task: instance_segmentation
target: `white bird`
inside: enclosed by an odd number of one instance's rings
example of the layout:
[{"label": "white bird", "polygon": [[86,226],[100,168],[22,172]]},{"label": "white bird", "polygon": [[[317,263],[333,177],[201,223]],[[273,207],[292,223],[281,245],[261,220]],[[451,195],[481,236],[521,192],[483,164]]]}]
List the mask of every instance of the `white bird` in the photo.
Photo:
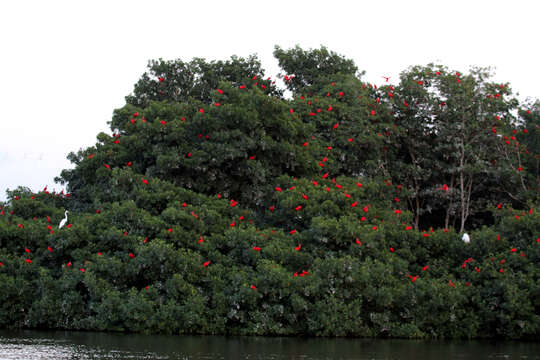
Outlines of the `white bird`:
[{"label": "white bird", "polygon": [[470,236],[466,233],[464,233],[462,237],[462,240],[466,243],[470,243]]},{"label": "white bird", "polygon": [[61,220],[60,224],[59,225],[59,229],[63,227],[66,224],[67,220],[67,216],[68,212],[66,209],[65,214],[65,218]]}]

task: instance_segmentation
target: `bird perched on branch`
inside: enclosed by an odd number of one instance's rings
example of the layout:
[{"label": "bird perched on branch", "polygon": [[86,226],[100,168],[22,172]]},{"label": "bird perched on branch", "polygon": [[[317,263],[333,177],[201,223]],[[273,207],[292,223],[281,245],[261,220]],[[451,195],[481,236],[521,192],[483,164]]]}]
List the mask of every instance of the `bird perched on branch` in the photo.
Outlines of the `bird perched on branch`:
[{"label": "bird perched on branch", "polygon": [[470,243],[470,236],[466,233],[464,233],[462,237],[462,240],[466,243]]},{"label": "bird perched on branch", "polygon": [[67,217],[68,211],[66,209],[65,213],[65,216],[61,221],[59,225],[59,229],[63,227],[66,223],[67,221]]}]

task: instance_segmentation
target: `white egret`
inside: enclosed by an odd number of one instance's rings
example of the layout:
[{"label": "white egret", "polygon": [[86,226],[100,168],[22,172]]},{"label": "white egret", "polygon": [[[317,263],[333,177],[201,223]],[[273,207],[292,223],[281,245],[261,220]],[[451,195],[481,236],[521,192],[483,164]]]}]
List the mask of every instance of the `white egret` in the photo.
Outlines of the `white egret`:
[{"label": "white egret", "polygon": [[470,243],[470,236],[466,233],[464,233],[462,237],[462,240],[466,243]]},{"label": "white egret", "polygon": [[65,215],[64,219],[62,219],[59,225],[59,229],[63,227],[66,224],[67,220],[67,216],[68,212],[66,209],[65,214]]}]

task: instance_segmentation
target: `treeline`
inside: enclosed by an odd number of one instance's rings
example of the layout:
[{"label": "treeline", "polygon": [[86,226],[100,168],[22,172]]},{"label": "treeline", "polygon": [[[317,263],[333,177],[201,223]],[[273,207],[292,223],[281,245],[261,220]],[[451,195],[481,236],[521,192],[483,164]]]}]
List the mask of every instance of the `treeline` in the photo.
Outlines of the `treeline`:
[{"label": "treeline", "polygon": [[[380,85],[365,83],[354,62],[325,49],[276,48],[274,53],[282,69],[287,93],[266,76],[256,57],[209,62],[202,59],[151,62],[122,109],[115,110],[110,124],[112,135],[99,133],[96,145],[68,155],[75,168],[63,171],[56,181],[67,185],[67,193],[34,192],[21,188],[8,192],[8,201],[0,205],[0,327],[120,331],[186,334],[294,335],[422,338],[488,338],[539,339],[540,329],[540,170],[540,102],[520,103],[513,95],[509,84],[491,83],[488,69],[473,69],[466,74],[435,65],[411,67],[401,74],[398,85],[382,79]],[[471,236],[471,243],[461,241],[464,230]],[[67,209],[67,224],[57,228]]]}]

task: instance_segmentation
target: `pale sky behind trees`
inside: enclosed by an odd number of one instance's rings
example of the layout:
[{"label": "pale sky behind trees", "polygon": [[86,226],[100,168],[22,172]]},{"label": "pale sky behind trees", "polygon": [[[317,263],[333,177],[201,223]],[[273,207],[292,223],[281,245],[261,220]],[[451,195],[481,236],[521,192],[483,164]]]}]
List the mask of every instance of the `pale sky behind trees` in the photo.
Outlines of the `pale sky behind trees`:
[{"label": "pale sky behind trees", "polygon": [[384,84],[383,76],[391,76],[390,83],[397,84],[400,72],[413,65],[435,62],[466,73],[470,66],[492,66],[496,73],[495,80],[509,83],[520,99],[539,98],[538,39],[540,32],[540,2],[533,0],[502,1],[498,0],[439,1],[416,0],[356,1],[167,1],[163,0],[143,1],[42,1],[21,0],[0,2],[0,202],[6,198],[5,190],[23,186],[39,192],[46,184],[50,190],[63,188],[52,179],[71,164],[66,160],[67,153],[95,144],[97,134],[102,131],[110,133],[107,123],[114,109],[125,105],[124,97],[132,91],[135,83],[146,69],[148,60],[157,58],[191,60],[194,56],[212,60],[227,59],[233,54],[245,57],[256,52],[268,76],[275,77],[280,70],[272,54],[275,44],[287,49],[299,44],[303,49],[325,47],[355,61],[360,70],[366,70],[365,80],[377,84]]}]

